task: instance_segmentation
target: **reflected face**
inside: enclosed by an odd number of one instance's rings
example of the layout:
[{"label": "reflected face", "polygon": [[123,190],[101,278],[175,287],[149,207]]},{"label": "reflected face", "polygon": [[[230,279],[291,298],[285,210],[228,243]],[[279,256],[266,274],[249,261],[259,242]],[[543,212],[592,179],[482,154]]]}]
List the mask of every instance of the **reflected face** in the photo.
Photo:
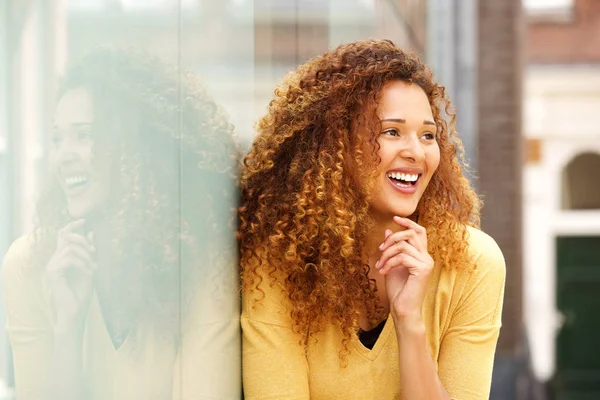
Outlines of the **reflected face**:
[{"label": "reflected face", "polygon": [[91,94],[86,88],[78,88],[66,92],[59,102],[56,111],[51,140],[50,163],[51,169],[65,195],[70,215],[74,218],[84,217],[99,208],[105,201],[108,187],[106,183],[106,174],[101,174],[94,162],[94,142],[92,134],[92,125],[94,121],[94,108]]},{"label": "reflected face", "polygon": [[440,150],[437,142],[436,127],[429,102],[425,92],[417,85],[393,80],[383,87],[377,111],[377,116],[381,122],[381,130],[377,139],[380,147],[378,154],[381,161],[377,168],[377,179],[371,201],[371,211],[375,216],[385,219],[390,219],[394,216],[408,217],[414,213],[421,198],[440,162]]}]

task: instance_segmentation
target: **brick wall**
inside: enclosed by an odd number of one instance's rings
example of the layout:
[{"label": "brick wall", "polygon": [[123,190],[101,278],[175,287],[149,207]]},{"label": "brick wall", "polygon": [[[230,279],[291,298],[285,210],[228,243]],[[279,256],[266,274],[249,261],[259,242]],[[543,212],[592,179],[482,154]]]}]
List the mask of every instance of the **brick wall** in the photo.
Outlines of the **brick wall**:
[{"label": "brick wall", "polygon": [[478,11],[478,127],[477,145],[479,190],[484,197],[484,206],[482,218],[482,229],[496,239],[503,252],[507,267],[507,278],[503,317],[503,325],[498,346],[498,354],[508,356],[517,352],[521,339],[522,326],[521,207],[521,88],[522,65],[521,48],[522,21],[521,2],[517,0],[479,0]]},{"label": "brick wall", "polygon": [[566,22],[540,21],[532,21],[529,25],[527,30],[526,51],[527,63],[557,63],[561,64],[576,63],[600,63],[600,48],[598,44],[600,40],[600,0],[575,0],[571,18]]}]

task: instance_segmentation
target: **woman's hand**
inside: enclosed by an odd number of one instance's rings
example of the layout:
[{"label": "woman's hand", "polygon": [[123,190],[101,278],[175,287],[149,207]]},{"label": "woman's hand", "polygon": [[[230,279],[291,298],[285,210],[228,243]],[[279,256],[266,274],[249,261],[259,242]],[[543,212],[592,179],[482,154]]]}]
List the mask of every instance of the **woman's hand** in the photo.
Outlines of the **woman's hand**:
[{"label": "woman's hand", "polygon": [[92,232],[85,236],[82,233],[85,220],[77,220],[70,223],[58,232],[57,246],[55,252],[46,267],[47,278],[50,285],[55,306],[57,318],[56,325],[62,328],[75,326],[82,323],[87,313],[93,290],[93,274],[96,268],[93,255],[95,251]]},{"label": "woman's hand", "polygon": [[387,229],[385,233],[385,239],[379,248],[382,253],[375,267],[386,277],[386,289],[392,315],[396,318],[421,321],[421,311],[429,278],[434,266],[434,262],[427,250],[427,236],[425,228],[406,218],[395,216],[394,222],[407,229],[394,233]]}]

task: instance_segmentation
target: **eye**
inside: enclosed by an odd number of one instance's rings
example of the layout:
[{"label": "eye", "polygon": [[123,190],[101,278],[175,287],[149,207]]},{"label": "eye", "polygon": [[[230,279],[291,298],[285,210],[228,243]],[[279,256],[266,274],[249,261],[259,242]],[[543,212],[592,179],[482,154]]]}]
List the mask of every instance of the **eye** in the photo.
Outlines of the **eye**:
[{"label": "eye", "polygon": [[421,136],[426,140],[431,141],[436,140],[437,136],[437,135],[431,132],[426,132]]},{"label": "eye", "polygon": [[383,135],[394,136],[399,136],[400,134],[400,133],[397,129],[393,128],[389,128],[391,129],[387,129],[382,132]]},{"label": "eye", "polygon": [[84,130],[79,130],[77,134],[78,134],[78,139],[80,140],[84,140],[92,138],[92,136],[91,132],[87,129],[82,129]]}]

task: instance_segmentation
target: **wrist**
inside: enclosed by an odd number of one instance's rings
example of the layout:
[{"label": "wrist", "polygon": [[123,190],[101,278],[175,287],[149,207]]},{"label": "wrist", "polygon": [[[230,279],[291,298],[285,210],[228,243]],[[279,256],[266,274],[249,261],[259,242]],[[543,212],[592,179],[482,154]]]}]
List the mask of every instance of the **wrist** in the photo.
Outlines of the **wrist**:
[{"label": "wrist", "polygon": [[416,314],[402,315],[404,314],[391,313],[394,320],[396,331],[399,336],[424,336],[426,332],[425,324],[420,313]]}]

